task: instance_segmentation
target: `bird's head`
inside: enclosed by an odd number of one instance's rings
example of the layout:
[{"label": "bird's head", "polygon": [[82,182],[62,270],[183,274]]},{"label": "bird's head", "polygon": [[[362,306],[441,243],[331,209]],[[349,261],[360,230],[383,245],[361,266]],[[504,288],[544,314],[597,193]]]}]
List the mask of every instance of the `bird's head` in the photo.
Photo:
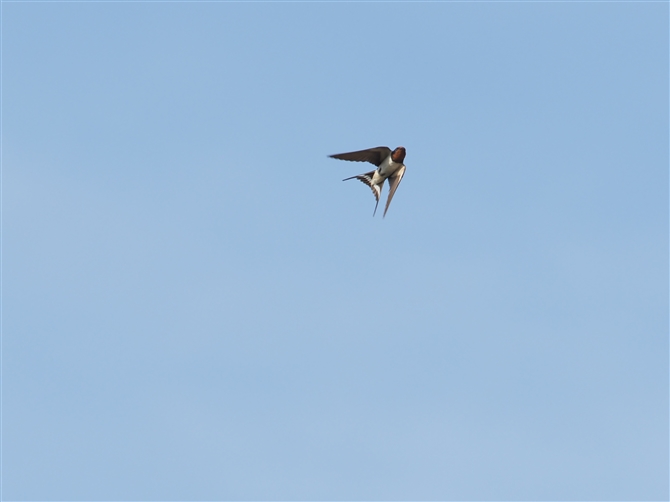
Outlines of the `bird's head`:
[{"label": "bird's head", "polygon": [[391,158],[394,162],[398,163],[402,163],[404,160],[406,155],[406,151],[404,147],[400,146],[393,150],[391,154]]}]

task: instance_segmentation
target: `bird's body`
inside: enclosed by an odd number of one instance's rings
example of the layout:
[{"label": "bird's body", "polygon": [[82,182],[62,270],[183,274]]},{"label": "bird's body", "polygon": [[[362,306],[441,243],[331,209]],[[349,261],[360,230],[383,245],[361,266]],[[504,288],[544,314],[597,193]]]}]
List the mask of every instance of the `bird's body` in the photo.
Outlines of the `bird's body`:
[{"label": "bird's body", "polygon": [[405,147],[398,147],[392,151],[387,147],[377,147],[370,149],[346,153],[332,155],[329,157],[348,161],[369,162],[378,167],[376,170],[351,177],[344,180],[357,179],[370,187],[376,200],[375,214],[385,179],[389,181],[389,192],[384,213],[385,216],[397,188],[404,175],[406,168],[403,162],[406,154]]}]

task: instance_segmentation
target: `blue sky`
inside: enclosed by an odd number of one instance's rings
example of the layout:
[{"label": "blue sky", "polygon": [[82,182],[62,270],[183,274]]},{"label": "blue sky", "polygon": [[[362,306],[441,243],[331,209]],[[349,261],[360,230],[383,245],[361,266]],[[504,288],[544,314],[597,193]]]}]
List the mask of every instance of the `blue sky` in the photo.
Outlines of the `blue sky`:
[{"label": "blue sky", "polygon": [[[2,495],[6,500],[483,500],[667,500],[668,494],[668,3],[18,3],[2,5],[3,330]],[[407,172],[385,219],[372,216],[375,201],[365,185],[341,179],[369,170],[366,165],[329,159],[326,155],[382,145],[407,147]]]}]

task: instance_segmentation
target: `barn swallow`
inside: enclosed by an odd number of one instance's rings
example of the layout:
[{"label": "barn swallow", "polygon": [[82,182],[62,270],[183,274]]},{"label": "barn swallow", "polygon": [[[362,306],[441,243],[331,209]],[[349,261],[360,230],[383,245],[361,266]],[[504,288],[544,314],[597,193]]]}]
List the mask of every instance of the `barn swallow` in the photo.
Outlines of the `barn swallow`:
[{"label": "barn swallow", "polygon": [[403,163],[406,155],[406,151],[404,147],[398,147],[393,151],[389,148],[384,146],[358,151],[346,153],[330,155],[333,158],[350,161],[369,162],[378,167],[374,171],[350,177],[343,180],[357,179],[370,187],[376,200],[375,209],[373,215],[375,216],[384,181],[388,179],[389,185],[389,192],[383,216],[385,216],[397,188],[405,173],[406,167]]}]

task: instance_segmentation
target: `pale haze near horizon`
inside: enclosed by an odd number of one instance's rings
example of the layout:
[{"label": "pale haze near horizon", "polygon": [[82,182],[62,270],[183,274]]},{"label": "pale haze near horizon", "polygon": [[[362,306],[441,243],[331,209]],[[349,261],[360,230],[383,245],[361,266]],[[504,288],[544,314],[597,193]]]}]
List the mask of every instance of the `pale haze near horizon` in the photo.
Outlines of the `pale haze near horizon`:
[{"label": "pale haze near horizon", "polygon": [[[668,4],[660,3],[4,3],[2,8],[3,324],[2,496],[7,500],[420,500],[668,500]],[[372,216],[374,201],[367,186],[343,178],[370,170],[370,165],[328,159],[326,155],[382,145],[407,147],[407,172],[385,219]]]}]

